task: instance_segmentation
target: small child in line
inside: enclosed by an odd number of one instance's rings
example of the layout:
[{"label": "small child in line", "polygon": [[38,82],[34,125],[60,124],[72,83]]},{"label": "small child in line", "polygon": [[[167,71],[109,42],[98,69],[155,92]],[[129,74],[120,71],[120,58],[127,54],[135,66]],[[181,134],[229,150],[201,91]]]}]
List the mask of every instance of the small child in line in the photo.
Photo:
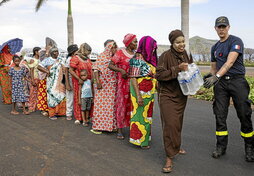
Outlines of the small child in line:
[{"label": "small child in line", "polygon": [[88,119],[92,104],[93,92],[91,81],[90,79],[87,79],[88,74],[87,70],[81,70],[80,74],[80,78],[84,81],[83,85],[78,85],[80,86],[79,91],[80,89],[78,96],[79,94],[79,105],[81,105],[82,117],[83,122],[83,126],[88,127],[89,125],[89,121]]},{"label": "small child in line", "polygon": [[20,67],[21,58],[19,56],[15,55],[14,54],[13,59],[14,66],[10,68],[9,73],[10,77],[11,75],[12,83],[12,99],[13,105],[12,109],[11,114],[16,115],[20,113],[16,110],[16,107],[17,103],[22,103],[23,113],[23,114],[27,115],[30,113],[26,110],[25,105],[25,104],[28,100],[26,94],[25,96],[24,83],[24,79],[26,79],[28,81],[26,77],[26,71],[25,67]]}]

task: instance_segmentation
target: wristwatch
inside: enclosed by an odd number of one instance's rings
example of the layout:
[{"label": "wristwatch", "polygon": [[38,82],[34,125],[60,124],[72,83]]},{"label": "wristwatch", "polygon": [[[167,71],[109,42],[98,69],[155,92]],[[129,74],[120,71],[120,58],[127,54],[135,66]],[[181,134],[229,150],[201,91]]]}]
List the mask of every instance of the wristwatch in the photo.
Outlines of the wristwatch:
[{"label": "wristwatch", "polygon": [[221,76],[217,73],[216,72],[216,77],[219,79]]}]

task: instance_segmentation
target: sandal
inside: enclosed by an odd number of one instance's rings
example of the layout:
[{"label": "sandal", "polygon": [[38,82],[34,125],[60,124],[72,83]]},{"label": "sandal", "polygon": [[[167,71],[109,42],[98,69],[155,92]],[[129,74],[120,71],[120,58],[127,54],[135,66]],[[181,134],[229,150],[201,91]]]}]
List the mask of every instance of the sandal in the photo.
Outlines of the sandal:
[{"label": "sandal", "polygon": [[89,131],[95,134],[102,134],[102,132],[97,130],[92,129]]},{"label": "sandal", "polygon": [[68,120],[72,120],[72,117],[71,116],[67,116],[66,119],[66,120],[70,121]]},{"label": "sandal", "polygon": [[188,153],[184,150],[184,149],[180,149],[178,153],[179,154],[184,155]]},{"label": "sandal", "polygon": [[48,116],[48,112],[44,111],[41,111],[41,114],[44,116]]},{"label": "sandal", "polygon": [[14,111],[9,112],[13,115],[18,115],[20,113],[16,111]]},{"label": "sandal", "polygon": [[76,125],[80,125],[82,123],[78,120],[75,120],[74,124]]},{"label": "sandal", "polygon": [[57,120],[57,117],[55,116],[53,116],[48,118],[51,120]]},{"label": "sandal", "polygon": [[122,133],[117,133],[117,139],[122,140],[124,140],[124,137]]},{"label": "sandal", "polygon": [[152,148],[149,146],[141,146],[141,150],[142,149],[146,150]]},{"label": "sandal", "polygon": [[83,122],[82,126],[83,124],[83,126],[88,127],[89,126],[89,122]]},{"label": "sandal", "polygon": [[172,167],[174,166],[171,165],[169,166],[164,166],[162,169],[163,174],[164,173],[168,173],[172,172]]}]

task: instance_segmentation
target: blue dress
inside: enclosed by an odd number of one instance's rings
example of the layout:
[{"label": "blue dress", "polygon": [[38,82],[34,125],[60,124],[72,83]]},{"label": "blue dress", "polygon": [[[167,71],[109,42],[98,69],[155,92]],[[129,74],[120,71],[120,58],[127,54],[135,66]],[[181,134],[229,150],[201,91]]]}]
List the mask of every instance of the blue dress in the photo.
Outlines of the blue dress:
[{"label": "blue dress", "polygon": [[26,95],[25,97],[24,84],[24,78],[26,74],[26,69],[23,67],[22,66],[20,70],[15,70],[14,67],[11,67],[9,71],[9,75],[11,76],[12,80],[12,102],[26,102],[28,101]]}]

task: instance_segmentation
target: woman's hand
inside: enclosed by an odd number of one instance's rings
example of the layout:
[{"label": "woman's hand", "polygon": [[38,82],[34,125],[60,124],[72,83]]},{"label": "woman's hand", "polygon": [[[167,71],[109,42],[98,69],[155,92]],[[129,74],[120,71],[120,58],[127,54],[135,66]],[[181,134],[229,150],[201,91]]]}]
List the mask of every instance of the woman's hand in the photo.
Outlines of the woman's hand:
[{"label": "woman's hand", "polygon": [[78,80],[80,85],[81,85],[85,82],[81,79]]},{"label": "woman's hand", "polygon": [[187,71],[188,69],[188,63],[183,63],[185,62],[182,63],[179,65],[178,66],[181,71]]},{"label": "woman's hand", "polygon": [[71,91],[72,89],[70,85],[68,83],[66,86],[66,90]]},{"label": "woman's hand", "polygon": [[137,100],[137,102],[139,106],[143,106],[144,104],[144,103],[143,99],[141,95],[140,95],[138,96],[137,97],[138,102]]},{"label": "woman's hand", "polygon": [[123,79],[127,79],[128,77],[128,75],[125,70],[122,69],[120,72],[122,76]]},{"label": "woman's hand", "polygon": [[97,89],[102,89],[102,85],[98,80],[96,84],[97,85]]}]

